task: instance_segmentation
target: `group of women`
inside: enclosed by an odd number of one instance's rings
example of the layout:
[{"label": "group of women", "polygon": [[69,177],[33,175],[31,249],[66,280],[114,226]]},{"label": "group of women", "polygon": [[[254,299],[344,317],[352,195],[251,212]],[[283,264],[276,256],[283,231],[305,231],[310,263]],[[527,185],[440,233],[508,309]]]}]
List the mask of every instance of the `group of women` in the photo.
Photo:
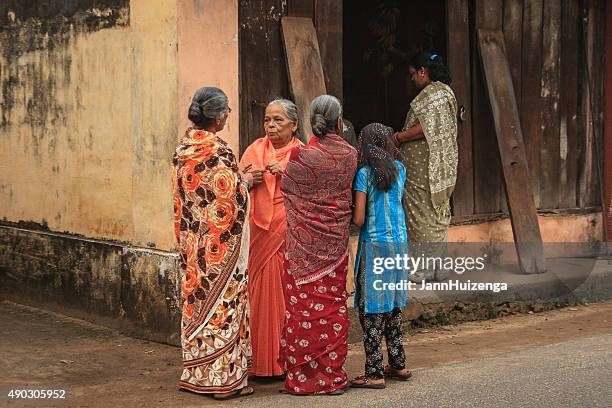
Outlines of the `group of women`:
[{"label": "group of women", "polygon": [[[412,103],[403,131],[395,133],[382,124],[367,125],[360,134],[359,152],[341,137],[344,126],[340,100],[324,94],[311,101],[310,120],[313,135],[305,146],[298,137],[298,109],[290,100],[275,99],[266,106],[263,136],[246,149],[239,163],[228,144],[216,134],[223,129],[230,111],[227,97],[219,88],[205,87],[196,92],[187,115],[192,122],[174,156],[174,200],[175,226],[182,277],[182,331],[183,370],[179,388],[225,400],[254,393],[247,383],[248,375],[284,378],[286,393],[341,395],[346,387],[384,388],[384,377],[407,380],[412,374],[406,369],[401,327],[405,296],[379,302],[368,295],[367,279],[369,272],[365,247],[369,243],[404,243],[413,239],[444,240],[450,216],[449,200],[456,176],[456,103],[446,69],[436,54],[422,53],[413,58],[408,72],[420,91]],[[363,329],[366,354],[365,375],[348,381],[344,366],[348,349],[348,317],[346,284],[350,221],[362,226],[356,268],[356,301]],[[390,366],[383,367],[381,338],[386,337]]]}]

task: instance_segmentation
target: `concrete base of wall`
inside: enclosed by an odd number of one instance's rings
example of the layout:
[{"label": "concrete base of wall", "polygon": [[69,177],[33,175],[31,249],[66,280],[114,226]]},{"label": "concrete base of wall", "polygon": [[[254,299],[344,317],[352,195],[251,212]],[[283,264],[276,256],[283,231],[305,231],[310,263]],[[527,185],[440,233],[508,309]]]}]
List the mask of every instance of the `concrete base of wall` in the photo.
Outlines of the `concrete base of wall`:
[{"label": "concrete base of wall", "polygon": [[117,243],[94,240],[70,235],[24,229],[8,226],[0,226],[0,297],[14,302],[41,307],[118,329],[129,335],[172,344],[180,344],[179,326],[180,320],[180,280],[178,274],[178,258],[176,254],[143,248],[136,248]]},{"label": "concrete base of wall", "polygon": [[[117,329],[128,335],[176,345],[180,344],[179,326],[181,317],[180,298],[180,280],[177,254],[144,248],[136,248],[124,244],[88,239],[76,236],[0,225],[0,298],[53,311]],[[515,268],[494,267],[489,270],[490,276],[463,274],[460,280],[508,282],[509,290],[505,293],[493,293],[483,292],[438,294],[431,292],[421,292],[412,301],[420,305],[420,311],[408,310],[406,314],[419,327],[495,317],[517,303],[524,308],[554,307],[584,301],[612,299],[612,271],[611,248],[600,252],[608,255],[607,259],[563,259],[549,262],[549,272],[541,275],[521,275]],[[361,341],[361,332],[356,310],[350,307],[349,316],[351,321],[350,342]],[[351,297],[349,306],[354,305]]]}]

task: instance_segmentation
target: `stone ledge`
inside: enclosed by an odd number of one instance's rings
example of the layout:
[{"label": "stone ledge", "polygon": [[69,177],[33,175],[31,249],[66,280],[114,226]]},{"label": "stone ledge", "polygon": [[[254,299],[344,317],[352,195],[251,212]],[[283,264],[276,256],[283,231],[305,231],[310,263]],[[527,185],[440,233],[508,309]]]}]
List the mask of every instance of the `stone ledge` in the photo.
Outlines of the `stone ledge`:
[{"label": "stone ledge", "polygon": [[180,284],[178,270],[178,257],[176,253],[133,247],[123,244],[90,239],[64,234],[0,226],[0,294],[3,298],[17,302],[42,307],[111,327],[130,335],[173,344],[179,344],[180,302]]},{"label": "stone ledge", "polygon": [[[146,248],[133,247],[126,244],[92,239],[72,235],[0,225],[0,297],[12,301],[54,311],[119,330],[127,335],[175,345],[180,345],[179,327],[181,318],[180,285],[177,254]],[[485,320],[511,314],[543,311],[580,303],[612,298],[612,265],[608,259],[583,258],[569,258],[552,261],[549,273],[539,275],[520,275],[513,268],[502,267],[489,269],[489,281],[508,281],[509,289],[505,294],[455,292],[441,295],[431,291],[420,292],[413,297],[413,306],[406,310],[405,330],[413,330],[477,320]],[[354,343],[363,340],[357,312],[350,298],[349,316],[351,323],[349,342]],[[486,276],[476,276],[466,273],[460,279],[482,280]]]}]

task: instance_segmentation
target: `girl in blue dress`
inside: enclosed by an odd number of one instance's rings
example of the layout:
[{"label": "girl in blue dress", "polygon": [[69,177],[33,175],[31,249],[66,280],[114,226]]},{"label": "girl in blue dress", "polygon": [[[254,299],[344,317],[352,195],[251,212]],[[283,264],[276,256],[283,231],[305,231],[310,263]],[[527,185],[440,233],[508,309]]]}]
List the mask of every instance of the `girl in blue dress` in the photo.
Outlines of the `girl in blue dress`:
[{"label": "girl in blue dress", "polygon": [[[405,366],[405,355],[402,338],[402,314],[400,308],[406,306],[406,290],[390,289],[382,284],[399,283],[405,275],[406,281],[409,274],[400,267],[383,268],[380,262],[376,262],[375,258],[381,259],[398,255],[404,256],[407,250],[407,237],[404,213],[402,204],[406,171],[401,161],[401,155],[392,142],[393,129],[378,123],[368,125],[361,131],[359,139],[359,163],[354,185],[355,195],[353,223],[361,227],[355,268],[356,274],[356,285],[355,302],[359,312],[360,322],[363,330],[366,359],[365,364],[365,375],[358,377],[351,381],[351,387],[380,389],[385,387],[385,376],[407,381],[412,374]],[[389,366],[383,367],[382,340],[383,336],[387,342]]]}]

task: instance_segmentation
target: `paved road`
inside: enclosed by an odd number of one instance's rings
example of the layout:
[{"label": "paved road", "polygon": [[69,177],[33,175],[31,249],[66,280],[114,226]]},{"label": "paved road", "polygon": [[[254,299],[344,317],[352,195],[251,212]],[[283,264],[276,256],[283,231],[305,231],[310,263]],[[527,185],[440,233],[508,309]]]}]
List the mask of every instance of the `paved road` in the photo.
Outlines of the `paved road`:
[{"label": "paved road", "polygon": [[599,336],[540,347],[443,367],[418,371],[414,379],[408,383],[393,382],[389,384],[386,390],[350,390],[342,397],[302,397],[280,396],[276,398],[241,400],[239,406],[260,407],[284,407],[294,405],[313,407],[417,407],[421,408],[434,407],[485,407],[489,408],[530,407],[546,408],[573,407],[612,407],[612,334]]},{"label": "paved road", "polygon": [[[493,320],[422,330],[405,338],[409,367],[415,369],[415,378],[409,383],[390,382],[386,390],[351,390],[341,397],[316,396],[300,397],[279,394],[282,383],[252,383],[256,389],[255,396],[222,404],[204,396],[176,391],[180,373],[180,350],[175,347],[127,337],[106,328],[46,311],[0,301],[0,407],[87,407],[91,408],[126,407],[183,407],[232,406],[255,407],[359,407],[612,407],[612,301],[532,314],[508,316]],[[7,400],[8,389],[66,389],[68,396],[65,400],[27,401]],[[362,344],[352,344],[346,366],[350,377],[362,374],[364,357]]]}]

